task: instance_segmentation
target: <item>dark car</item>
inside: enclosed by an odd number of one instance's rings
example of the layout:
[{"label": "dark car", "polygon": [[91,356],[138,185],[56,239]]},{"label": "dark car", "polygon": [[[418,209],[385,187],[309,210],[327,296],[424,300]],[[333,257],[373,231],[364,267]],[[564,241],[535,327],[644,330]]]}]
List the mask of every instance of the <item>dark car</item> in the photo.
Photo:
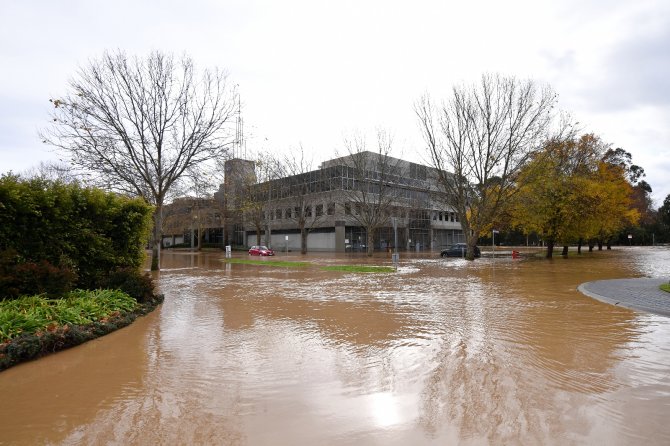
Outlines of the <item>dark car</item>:
[{"label": "dark car", "polygon": [[265,246],[260,245],[258,246],[252,246],[249,250],[249,255],[268,256],[273,256],[275,255],[273,250]]},{"label": "dark car", "polygon": [[[467,245],[464,243],[457,243],[440,252],[441,257],[465,257],[467,250]],[[481,256],[480,248],[476,246],[474,248],[475,257],[477,258]]]}]

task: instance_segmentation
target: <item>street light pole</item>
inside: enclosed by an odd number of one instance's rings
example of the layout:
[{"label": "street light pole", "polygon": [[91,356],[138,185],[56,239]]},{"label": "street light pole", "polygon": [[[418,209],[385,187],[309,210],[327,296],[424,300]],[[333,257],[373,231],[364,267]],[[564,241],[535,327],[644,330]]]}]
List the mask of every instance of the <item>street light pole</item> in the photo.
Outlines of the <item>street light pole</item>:
[{"label": "street light pole", "polygon": [[392,219],[392,223],[394,231],[394,252],[392,256],[394,265],[396,270],[397,271],[399,259],[397,248],[398,243],[397,230],[397,219],[398,218],[394,217]]},{"label": "street light pole", "polygon": [[492,257],[495,258],[495,234],[500,232],[494,229],[492,231]]}]

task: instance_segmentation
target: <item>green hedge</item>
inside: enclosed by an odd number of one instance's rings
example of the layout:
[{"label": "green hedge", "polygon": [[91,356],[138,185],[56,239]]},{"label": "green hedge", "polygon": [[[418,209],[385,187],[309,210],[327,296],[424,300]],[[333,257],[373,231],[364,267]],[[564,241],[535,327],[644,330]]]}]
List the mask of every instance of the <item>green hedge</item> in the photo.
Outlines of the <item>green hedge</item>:
[{"label": "green hedge", "polygon": [[[93,289],[103,282],[110,273],[120,268],[139,268],[144,260],[144,248],[149,236],[153,208],[140,199],[132,199],[98,189],[40,179],[24,179],[11,173],[0,177],[0,254],[3,259],[5,281],[9,281],[10,285],[2,282],[3,271],[0,267],[0,297],[15,297],[8,289],[12,283],[20,274],[13,271],[23,265],[24,269],[42,271],[48,281],[59,275],[69,277],[77,288]],[[49,264],[58,269],[52,271]]]}]

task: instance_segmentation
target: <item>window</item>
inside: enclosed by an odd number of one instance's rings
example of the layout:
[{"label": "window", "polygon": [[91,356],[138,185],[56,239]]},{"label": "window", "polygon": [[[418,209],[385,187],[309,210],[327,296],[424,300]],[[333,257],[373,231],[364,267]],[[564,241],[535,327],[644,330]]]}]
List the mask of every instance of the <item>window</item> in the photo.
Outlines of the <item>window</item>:
[{"label": "window", "polygon": [[323,215],[323,204],[317,204],[315,210],[316,217],[319,217]]},{"label": "window", "polygon": [[288,219],[292,218],[291,211],[292,213],[292,209],[291,208],[287,208],[285,211],[285,217]]},{"label": "window", "polygon": [[280,209],[276,209],[276,219],[278,220],[282,219],[282,210]]},{"label": "window", "polygon": [[439,212],[439,221],[443,221],[443,212]]},{"label": "window", "polygon": [[335,211],[335,203],[331,203],[333,202],[329,203],[328,202],[327,209],[327,215],[334,215]]},{"label": "window", "polygon": [[312,217],[312,209],[311,205],[307,205],[306,207],[305,205],[305,216],[308,217]]},{"label": "window", "polygon": [[344,209],[345,215],[351,215],[352,213],[351,208],[351,204],[349,203],[345,203],[344,205]]}]

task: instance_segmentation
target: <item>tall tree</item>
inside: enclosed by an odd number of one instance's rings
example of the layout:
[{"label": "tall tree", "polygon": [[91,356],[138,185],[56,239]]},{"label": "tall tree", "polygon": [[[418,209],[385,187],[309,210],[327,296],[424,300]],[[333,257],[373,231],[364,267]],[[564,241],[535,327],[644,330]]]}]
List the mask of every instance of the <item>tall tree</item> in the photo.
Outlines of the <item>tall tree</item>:
[{"label": "tall tree", "polygon": [[515,196],[513,210],[515,223],[527,233],[536,231],[547,243],[547,258],[552,258],[554,245],[562,241],[566,255],[568,243],[577,242],[580,248],[583,240],[597,239],[601,240],[609,238],[613,232],[620,230],[622,222],[635,221],[636,213],[630,206],[630,196],[631,188],[624,175],[624,171],[619,165],[602,162],[602,157],[607,147],[600,138],[592,134],[585,134],[579,138],[555,139],[549,141],[541,152],[537,152],[522,169],[519,176],[519,189]]},{"label": "tall tree", "polygon": [[547,87],[538,85],[531,81],[521,81],[515,78],[496,75],[483,75],[479,84],[454,87],[450,99],[437,108],[426,95],[414,106],[432,164],[438,173],[438,181],[446,196],[459,215],[468,248],[466,258],[474,260],[474,248],[478,238],[491,222],[497,218],[504,203],[515,190],[518,171],[533,151],[540,148],[547,135],[553,116],[553,109],[556,103],[556,95]]},{"label": "tall tree", "polygon": [[588,171],[587,163],[588,158],[578,154],[579,147],[574,140],[552,140],[547,143],[542,151],[535,154],[519,173],[519,187],[513,201],[513,212],[515,224],[523,229],[526,234],[533,232],[538,234],[546,241],[547,247],[546,258],[552,258],[555,243],[565,241],[572,236],[573,224],[581,219],[582,225],[586,223],[581,197],[578,193],[583,182],[577,173]]},{"label": "tall tree", "polygon": [[107,52],[80,69],[69,83],[69,92],[64,97],[50,100],[54,104],[53,125],[41,134],[45,141],[67,152],[74,165],[92,173],[100,183],[111,189],[128,194],[140,196],[155,207],[152,260],[152,270],[159,269],[159,261],[163,207],[172,189],[186,171],[201,168],[228,154],[228,149],[233,140],[229,126],[236,108],[236,92],[228,87],[225,74],[218,70],[204,70],[199,76],[191,59],[185,56],[176,61],[173,56],[156,51],[143,58],[127,56],[123,51],[113,53]]},{"label": "tall tree", "polygon": [[[323,209],[323,193],[330,190],[327,184],[329,178],[325,177],[323,171],[313,169],[313,162],[306,155],[302,145],[299,150],[284,157],[279,167],[281,180],[277,180],[280,191],[278,198],[290,197],[286,200],[281,200],[277,204],[286,206],[285,218],[296,223],[300,232],[301,248],[301,254],[307,254],[307,241],[309,232],[327,217],[327,210]],[[313,198],[316,194],[322,202],[316,203]]]},{"label": "tall tree", "polygon": [[367,237],[366,246],[368,256],[372,256],[374,249],[374,240],[375,232],[389,223],[391,214],[398,204],[400,188],[397,187],[401,177],[401,171],[400,160],[390,156],[392,148],[392,139],[386,131],[378,130],[376,148],[375,152],[367,150],[367,144],[365,138],[359,134],[345,140],[345,146],[349,155],[342,158],[347,170],[347,184],[343,192],[346,201],[350,202],[349,215],[366,230]]},{"label": "tall tree", "polygon": [[245,221],[250,222],[254,227],[256,231],[256,245],[261,245],[261,235],[265,231],[266,239],[266,244],[269,244],[270,234],[270,214],[271,210],[269,205],[272,199],[272,192],[275,185],[272,181],[277,178],[279,172],[276,159],[270,153],[260,153],[254,164],[254,168],[245,175],[241,176],[238,180],[240,184],[235,185],[237,189],[235,198]]}]

